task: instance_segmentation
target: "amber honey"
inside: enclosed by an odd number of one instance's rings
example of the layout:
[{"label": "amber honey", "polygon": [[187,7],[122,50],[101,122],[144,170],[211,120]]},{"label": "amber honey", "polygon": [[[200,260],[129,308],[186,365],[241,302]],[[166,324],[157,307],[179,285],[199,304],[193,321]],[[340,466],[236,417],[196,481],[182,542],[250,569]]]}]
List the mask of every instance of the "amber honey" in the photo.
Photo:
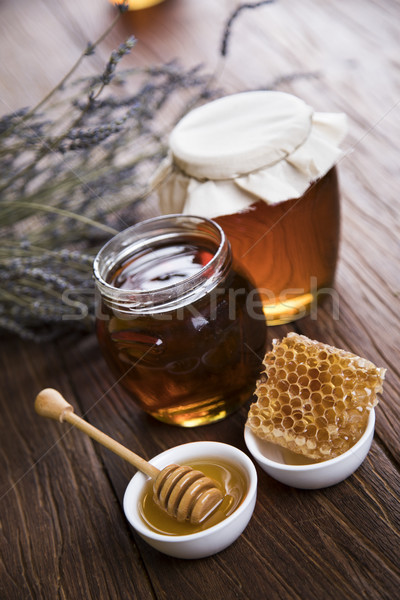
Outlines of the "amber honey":
[{"label": "amber honey", "polygon": [[338,183],[336,169],[332,168],[327,174],[312,184],[300,198],[285,201],[275,205],[269,205],[261,200],[250,206],[248,210],[233,214],[219,217],[215,219],[223,228],[231,244],[234,257],[249,271],[261,294],[264,313],[269,324],[275,325],[291,321],[307,314],[316,303],[330,292],[334,279],[338,253],[340,226],[340,212]]},{"label": "amber honey", "polygon": [[202,472],[207,476],[213,479],[224,494],[224,499],[215,512],[203,522],[197,525],[186,522],[179,522],[169,515],[156,504],[153,497],[153,484],[151,480],[147,483],[139,509],[142,518],[149,528],[158,533],[172,536],[196,533],[217,524],[229,516],[239,507],[246,495],[248,488],[246,476],[236,465],[223,461],[217,458],[198,459],[187,464],[193,468]]},{"label": "amber honey", "polygon": [[[149,8],[158,4],[159,4],[165,0],[127,0],[126,2],[129,10],[139,10]],[[124,3],[124,0],[110,0],[111,3],[120,5]]]},{"label": "amber honey", "polygon": [[[171,235],[158,228],[157,241],[152,240],[149,232],[143,237],[144,243],[132,253],[125,250],[123,260],[110,261],[98,311],[97,334],[103,354],[117,381],[128,391],[139,406],[159,420],[184,426],[194,426],[221,419],[236,409],[252,396],[265,348],[266,330],[258,295],[252,283],[232,264],[228,245],[222,245],[204,230],[193,235],[178,228]],[[163,217],[140,224],[141,228],[152,227],[152,222],[207,222],[208,231],[223,233],[214,223],[200,218],[182,217]]]}]

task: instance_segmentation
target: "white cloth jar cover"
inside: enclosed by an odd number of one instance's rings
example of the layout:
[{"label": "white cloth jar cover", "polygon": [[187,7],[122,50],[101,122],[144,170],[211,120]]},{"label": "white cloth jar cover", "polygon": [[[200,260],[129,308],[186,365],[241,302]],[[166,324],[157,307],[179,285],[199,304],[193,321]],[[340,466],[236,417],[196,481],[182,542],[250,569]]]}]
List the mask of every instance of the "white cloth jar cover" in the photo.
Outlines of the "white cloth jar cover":
[{"label": "white cloth jar cover", "polygon": [[154,179],[154,185],[161,181],[159,188],[160,209],[163,214],[177,213],[194,214],[210,218],[238,212],[247,208],[260,198],[268,204],[274,204],[302,196],[312,182],[326,174],[343,153],[338,147],[345,135],[347,127],[345,114],[339,113],[326,113],[316,112],[302,100],[290,94],[272,91],[254,91],[230,95],[216,100],[191,111],[176,126],[170,135],[170,152]]}]

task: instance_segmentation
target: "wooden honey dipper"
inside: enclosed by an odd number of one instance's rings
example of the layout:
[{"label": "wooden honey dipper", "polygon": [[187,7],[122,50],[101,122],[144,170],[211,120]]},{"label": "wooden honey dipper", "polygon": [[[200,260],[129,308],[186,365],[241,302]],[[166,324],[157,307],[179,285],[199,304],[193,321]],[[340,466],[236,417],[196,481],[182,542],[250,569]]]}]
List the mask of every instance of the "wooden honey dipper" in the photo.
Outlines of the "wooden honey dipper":
[{"label": "wooden honey dipper", "polygon": [[41,391],[35,399],[35,410],[39,415],[57,420],[61,423],[65,421],[84,432],[93,439],[109,449],[155,481],[153,487],[154,498],[158,505],[170,515],[180,521],[188,520],[191,524],[199,524],[212,514],[222,501],[224,496],[218,487],[215,481],[189,466],[169,465],[160,470],[75,414],[72,407],[56,389],[47,388]]}]

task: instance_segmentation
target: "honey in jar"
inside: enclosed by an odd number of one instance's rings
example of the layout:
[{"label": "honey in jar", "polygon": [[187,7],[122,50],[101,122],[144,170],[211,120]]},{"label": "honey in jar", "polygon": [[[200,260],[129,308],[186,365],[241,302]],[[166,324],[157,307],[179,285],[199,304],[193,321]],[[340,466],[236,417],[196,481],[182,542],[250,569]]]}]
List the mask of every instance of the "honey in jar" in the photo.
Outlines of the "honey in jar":
[{"label": "honey in jar", "polygon": [[199,532],[217,524],[229,516],[239,507],[246,495],[248,488],[246,477],[238,466],[221,460],[217,457],[213,458],[208,457],[204,459],[198,459],[187,464],[191,467],[202,472],[207,476],[213,479],[224,494],[224,499],[215,511],[206,519],[199,524],[192,524],[187,521],[181,522],[167,514],[165,510],[159,507],[154,499],[152,480],[147,483],[139,508],[140,515],[149,528],[158,533],[171,536],[178,535],[186,535]]},{"label": "honey in jar", "polygon": [[100,294],[97,313],[97,335],[103,354],[115,377],[142,409],[164,422],[185,426],[196,426],[223,418],[238,408],[252,396],[265,348],[266,328],[258,292],[244,274],[232,261],[230,246],[222,229],[212,221],[200,217],[172,216],[147,220],[117,235],[99,252],[94,265],[96,283]]},{"label": "honey in jar", "polygon": [[129,10],[140,10],[149,8],[161,3],[165,0],[110,0],[111,4],[118,5],[127,4]]},{"label": "honey in jar", "polygon": [[273,205],[268,205],[260,199],[247,209],[235,214],[220,216],[215,219],[223,228],[230,241],[233,253],[242,265],[247,268],[258,285],[263,304],[263,309],[269,324],[273,325],[287,322],[305,315],[333,286],[338,254],[340,230],[340,207],[336,167],[333,167],[327,174],[313,183],[301,197]]},{"label": "honey in jar", "polygon": [[231,95],[217,100],[192,111],[177,124],[170,137],[170,156],[154,179],[159,185],[160,210],[165,214],[180,212],[201,215],[213,219],[222,226],[231,244],[234,258],[249,272],[260,292],[264,313],[269,324],[285,323],[304,316],[325,296],[331,294],[337,262],[340,228],[340,205],[336,163],[341,153],[338,147],[346,128],[345,116],[341,114],[317,113],[299,98],[280,92],[257,91]]}]

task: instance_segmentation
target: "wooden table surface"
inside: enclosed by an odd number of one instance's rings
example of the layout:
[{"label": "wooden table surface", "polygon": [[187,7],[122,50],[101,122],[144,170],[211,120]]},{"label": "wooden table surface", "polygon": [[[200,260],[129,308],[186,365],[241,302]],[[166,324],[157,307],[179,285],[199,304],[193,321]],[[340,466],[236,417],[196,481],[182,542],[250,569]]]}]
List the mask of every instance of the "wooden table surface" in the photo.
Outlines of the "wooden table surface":
[{"label": "wooden table surface", "polygon": [[[270,339],[292,330],[353,351],[388,369],[383,394],[376,411],[377,421],[372,449],[362,466],[343,483],[320,491],[302,491],[281,485],[259,469],[258,501],[253,518],[240,539],[219,555],[196,561],[174,559],[154,551],[133,533],[122,512],[122,496],[134,469],[75,430],[41,419],[33,411],[33,398],[42,387],[52,386],[61,390],[81,415],[147,459],[172,446],[196,440],[218,440],[244,449],[243,431],[248,405],[222,422],[196,429],[183,429],[164,425],[143,414],[115,383],[100,355],[94,334],[78,338],[72,335],[47,345],[37,345],[6,336],[1,342],[1,565],[0,598],[5,599],[75,600],[104,599],[284,599],[399,598],[400,581],[399,550],[400,439],[399,268],[400,215],[398,141],[400,137],[400,4],[395,0],[304,0],[300,2],[280,1],[244,14],[237,20],[228,58],[219,82],[227,92],[266,87],[281,77],[276,89],[296,94],[320,111],[343,111],[349,116],[349,132],[339,170],[342,195],[342,235],[336,287],[340,299],[338,319],[328,305],[319,309],[316,319],[307,317],[291,325],[271,328]],[[2,113],[37,102],[61,77],[90,40],[100,34],[114,14],[106,0],[17,0],[2,0],[0,7],[0,100]],[[170,0],[140,14],[126,14],[84,70],[98,69],[113,48],[133,32],[139,41],[127,64],[155,64],[178,56],[186,66],[202,63],[211,71],[216,67],[224,22],[237,3],[227,0]]]}]

